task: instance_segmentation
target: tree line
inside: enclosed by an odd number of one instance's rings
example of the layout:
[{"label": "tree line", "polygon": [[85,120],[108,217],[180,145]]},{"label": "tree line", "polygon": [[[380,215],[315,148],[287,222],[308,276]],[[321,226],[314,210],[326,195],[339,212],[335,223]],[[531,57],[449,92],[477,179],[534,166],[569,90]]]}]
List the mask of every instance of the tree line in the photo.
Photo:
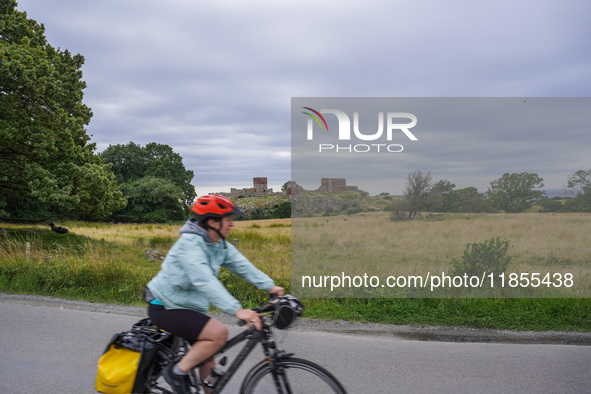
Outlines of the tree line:
[{"label": "tree line", "polygon": [[406,184],[402,199],[392,202],[392,220],[400,220],[413,219],[421,212],[451,212],[490,213],[495,212],[520,213],[530,209],[537,204],[542,212],[591,212],[591,169],[588,170],[579,170],[568,176],[565,192],[570,198],[548,198],[543,189],[543,179],[537,173],[506,173],[499,178],[491,182],[488,190],[484,193],[479,193],[475,187],[456,189],[454,184],[447,180],[433,181],[431,172],[414,171],[409,173],[406,179]]},{"label": "tree line", "polygon": [[96,145],[92,143],[86,129],[92,116],[91,109],[82,102],[86,84],[82,79],[83,56],[54,48],[47,42],[43,25],[27,17],[26,13],[17,11],[15,0],[0,0],[0,220],[41,222],[59,218],[64,219],[138,221],[157,221],[180,220],[187,216],[190,204],[195,197],[195,189],[190,183],[194,173],[184,168],[181,157],[168,146],[154,143],[141,147],[133,143],[111,146],[101,154],[95,153]]}]

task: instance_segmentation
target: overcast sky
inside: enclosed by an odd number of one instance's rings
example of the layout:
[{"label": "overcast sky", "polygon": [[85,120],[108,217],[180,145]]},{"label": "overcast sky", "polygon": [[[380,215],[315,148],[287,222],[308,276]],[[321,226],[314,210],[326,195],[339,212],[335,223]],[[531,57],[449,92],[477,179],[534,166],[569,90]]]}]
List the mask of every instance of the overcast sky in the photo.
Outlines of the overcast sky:
[{"label": "overcast sky", "polygon": [[[44,25],[50,45],[84,55],[83,78],[87,84],[84,101],[94,112],[88,131],[100,152],[112,144],[155,142],[170,145],[196,175],[193,181],[199,195],[252,185],[252,177],[267,176],[270,186],[276,189],[291,178],[291,97],[588,97],[591,85],[591,26],[588,22],[591,5],[587,0],[521,0],[480,2],[467,0],[326,1],[290,0],[245,1],[149,0],[18,0],[18,9]],[[589,133],[581,130],[561,137],[558,129],[552,139],[521,135],[513,144],[495,143],[498,158],[481,163],[486,173],[469,175],[473,178],[454,179],[446,174],[475,164],[469,138],[449,149],[449,155],[430,156],[426,149],[420,155],[434,158],[415,169],[412,161],[403,164],[404,172],[393,173],[393,189],[383,190],[397,195],[408,168],[432,172],[435,179],[447,178],[462,187],[473,179],[480,179],[479,191],[486,191],[486,185],[506,172],[537,171],[548,189],[562,189],[570,172],[591,168]],[[563,156],[552,155],[553,160],[572,159],[572,168],[561,166],[560,171],[550,171],[545,153],[562,149]],[[492,138],[474,138],[476,145]],[[556,142],[571,141],[556,147]]]}]

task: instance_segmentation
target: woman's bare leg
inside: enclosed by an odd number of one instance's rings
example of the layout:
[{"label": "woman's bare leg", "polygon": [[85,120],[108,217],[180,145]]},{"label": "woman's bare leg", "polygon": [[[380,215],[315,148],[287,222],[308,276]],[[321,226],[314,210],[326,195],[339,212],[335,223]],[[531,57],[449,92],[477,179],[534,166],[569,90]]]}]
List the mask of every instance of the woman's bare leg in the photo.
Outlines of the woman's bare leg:
[{"label": "woman's bare leg", "polygon": [[[186,372],[194,368],[199,364],[207,360],[205,364],[200,367],[199,375],[202,381],[208,376],[210,371],[215,365],[215,361],[212,357],[218,350],[222,348],[227,341],[228,335],[228,328],[222,323],[214,319],[210,319],[206,324],[199,336],[197,342],[194,343],[184,357],[179,362],[177,367]],[[210,391],[205,387],[207,393]]]}]

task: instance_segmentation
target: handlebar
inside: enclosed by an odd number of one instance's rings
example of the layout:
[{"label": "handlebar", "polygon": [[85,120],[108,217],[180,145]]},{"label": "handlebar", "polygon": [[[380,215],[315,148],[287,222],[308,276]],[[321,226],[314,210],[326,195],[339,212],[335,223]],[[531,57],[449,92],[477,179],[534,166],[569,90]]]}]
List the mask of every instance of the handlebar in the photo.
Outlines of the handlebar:
[{"label": "handlebar", "polygon": [[269,312],[275,309],[275,304],[279,301],[279,296],[275,293],[270,293],[269,300],[264,304],[258,307],[254,308],[252,308],[252,310],[260,314],[261,313]]},{"label": "handlebar", "polygon": [[[279,300],[280,297],[275,293],[270,293],[269,296],[269,300],[267,301],[262,305],[251,309],[252,310],[259,314],[260,314],[273,311],[275,309],[275,305]],[[238,324],[240,326],[244,326],[247,322],[241,319],[239,319]]]}]

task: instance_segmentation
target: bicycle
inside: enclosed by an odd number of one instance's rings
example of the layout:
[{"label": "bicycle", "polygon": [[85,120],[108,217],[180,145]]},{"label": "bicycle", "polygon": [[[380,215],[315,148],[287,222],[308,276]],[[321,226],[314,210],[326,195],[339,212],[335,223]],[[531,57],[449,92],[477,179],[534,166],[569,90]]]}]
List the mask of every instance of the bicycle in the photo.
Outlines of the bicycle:
[{"label": "bicycle", "polygon": [[[308,360],[293,357],[294,353],[289,353],[277,348],[273,329],[288,329],[301,313],[301,302],[291,295],[277,296],[272,294],[268,302],[253,310],[261,314],[262,330],[251,327],[231,338],[221,350],[214,356],[217,360],[221,357],[217,364],[224,367],[227,362],[226,352],[238,344],[247,341],[244,346],[225,372],[216,367],[204,383],[216,393],[221,392],[254,348],[260,344],[263,349],[265,359],[256,364],[246,375],[241,384],[240,393],[249,394],[276,393],[296,394],[301,393],[328,393],[345,394],[346,390],[336,378],[324,368]],[[161,346],[146,383],[145,393],[172,394],[170,390],[162,385],[161,371],[170,363],[177,363],[190,347],[189,342],[179,337],[171,336],[169,340]],[[197,373],[198,366],[189,372],[191,388],[195,393],[202,393],[201,383]],[[239,321],[239,325],[245,325],[244,321]]]}]

